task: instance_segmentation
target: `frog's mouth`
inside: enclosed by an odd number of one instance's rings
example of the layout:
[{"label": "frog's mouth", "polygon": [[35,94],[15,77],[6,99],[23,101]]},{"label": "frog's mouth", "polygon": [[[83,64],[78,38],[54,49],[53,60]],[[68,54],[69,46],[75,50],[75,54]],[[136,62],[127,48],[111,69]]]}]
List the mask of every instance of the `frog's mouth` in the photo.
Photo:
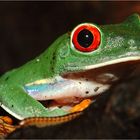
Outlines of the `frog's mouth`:
[{"label": "frog's mouth", "polygon": [[86,108],[91,102],[95,100],[97,96],[98,96],[109,88],[112,84],[120,79],[121,76],[123,78],[132,71],[135,67],[134,63],[137,63],[137,61],[129,61],[127,62],[123,62],[99,67],[86,69],[85,71],[69,72],[66,73],[51,79],[45,79],[36,81],[25,86],[25,89],[30,96],[37,100],[41,103],[46,107],[51,110],[58,108],[63,110],[67,112],[68,113],[79,111]]}]

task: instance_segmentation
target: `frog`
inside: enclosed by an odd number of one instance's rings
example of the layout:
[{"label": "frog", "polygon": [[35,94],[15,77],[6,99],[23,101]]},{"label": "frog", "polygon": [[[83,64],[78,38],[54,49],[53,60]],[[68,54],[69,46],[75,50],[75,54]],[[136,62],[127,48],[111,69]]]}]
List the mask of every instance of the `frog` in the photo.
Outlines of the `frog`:
[{"label": "frog", "polygon": [[[139,16],[136,12],[120,23],[105,25],[99,25],[92,23],[88,22],[82,23],[78,25],[70,32],[64,34],[54,41],[43,53],[26,63],[20,67],[9,71],[0,77],[0,106],[6,111],[17,119],[22,120],[29,118],[36,117],[60,117],[66,116],[72,113],[82,111],[93,102],[97,100],[95,99],[110,88],[114,83],[118,81],[123,77],[127,76],[132,69],[135,65],[139,64],[140,58],[140,20]],[[78,108],[82,106],[82,110]]]}]

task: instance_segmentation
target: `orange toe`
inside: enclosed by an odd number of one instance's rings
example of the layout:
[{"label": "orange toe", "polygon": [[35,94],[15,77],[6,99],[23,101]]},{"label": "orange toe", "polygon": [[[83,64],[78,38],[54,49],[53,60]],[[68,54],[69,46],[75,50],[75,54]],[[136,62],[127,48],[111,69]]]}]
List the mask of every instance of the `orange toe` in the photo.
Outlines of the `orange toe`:
[{"label": "orange toe", "polygon": [[6,123],[11,125],[12,123],[13,125],[13,121],[10,117],[6,116],[0,116],[0,119],[4,121]]},{"label": "orange toe", "polygon": [[88,107],[90,105],[91,101],[90,99],[84,99],[83,101],[73,107],[70,111],[72,113],[82,111]]}]

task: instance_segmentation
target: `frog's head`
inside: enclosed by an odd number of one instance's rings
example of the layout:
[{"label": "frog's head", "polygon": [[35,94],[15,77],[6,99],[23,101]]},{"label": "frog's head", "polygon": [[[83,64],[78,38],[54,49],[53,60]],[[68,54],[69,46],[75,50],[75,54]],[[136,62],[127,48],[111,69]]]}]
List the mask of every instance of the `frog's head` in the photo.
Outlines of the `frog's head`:
[{"label": "frog's head", "polygon": [[53,66],[54,73],[58,74],[59,75],[64,75],[70,72],[76,72],[94,69],[103,67],[116,64],[118,63],[127,62],[138,60],[140,59],[140,38],[139,40],[140,34],[140,20],[139,15],[135,14],[131,16],[127,18],[127,20],[120,24],[106,25],[102,26],[98,26],[94,24],[86,23],[78,25],[69,35],[69,33],[64,35],[57,40],[54,44],[55,47],[52,47],[53,51]]},{"label": "frog's head", "polygon": [[[30,95],[38,100],[44,100],[44,98],[51,100],[53,99],[58,102],[64,103],[61,99],[65,99],[65,103],[67,102],[73,101],[73,97],[83,99],[87,98],[94,97],[105,90],[115,81],[124,76],[124,74],[128,74],[129,70],[131,70],[130,64],[138,63],[140,59],[140,20],[139,15],[135,14],[130,16],[127,20],[120,24],[100,26],[93,24],[89,23],[85,23],[81,24],[74,28],[72,32],[64,35],[57,39],[50,47],[42,56],[46,55],[49,59],[49,71],[51,72],[51,76],[54,81],[51,81],[51,84],[49,84],[45,81],[43,81],[47,86],[37,85],[43,82],[42,81],[38,81],[31,84],[27,85],[26,89]],[[37,91],[37,93],[33,93],[32,91]]]}]

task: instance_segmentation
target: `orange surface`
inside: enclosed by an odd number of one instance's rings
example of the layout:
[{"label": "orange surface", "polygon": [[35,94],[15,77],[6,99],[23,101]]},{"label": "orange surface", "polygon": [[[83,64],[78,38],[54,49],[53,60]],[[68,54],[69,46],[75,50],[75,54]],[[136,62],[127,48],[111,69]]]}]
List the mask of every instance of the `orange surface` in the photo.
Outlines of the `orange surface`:
[{"label": "orange surface", "polygon": [[84,100],[78,104],[73,107],[70,111],[72,113],[82,111],[88,107],[90,105],[91,101],[90,99],[86,99]]},{"label": "orange surface", "polygon": [[10,117],[6,116],[1,116],[0,119],[4,121],[5,123],[9,124],[13,124],[13,121]]}]

